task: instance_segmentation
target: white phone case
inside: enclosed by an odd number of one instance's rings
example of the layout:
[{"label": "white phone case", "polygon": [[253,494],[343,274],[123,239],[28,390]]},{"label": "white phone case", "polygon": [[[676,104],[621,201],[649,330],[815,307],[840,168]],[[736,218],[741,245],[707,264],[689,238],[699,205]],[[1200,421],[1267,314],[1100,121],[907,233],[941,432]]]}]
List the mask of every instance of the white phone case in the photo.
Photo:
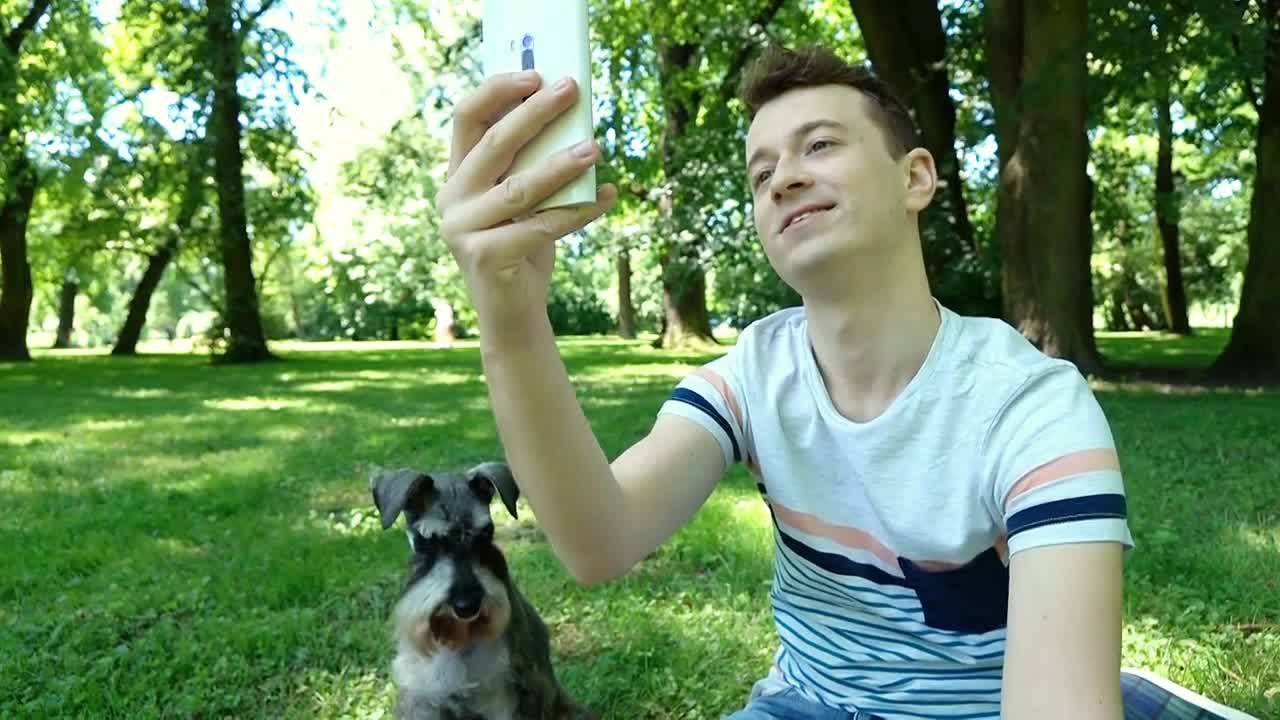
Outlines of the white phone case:
[{"label": "white phone case", "polygon": [[[545,87],[566,76],[574,77],[579,89],[576,104],[554,120],[516,156],[509,174],[515,174],[540,164],[556,153],[594,136],[587,0],[485,0],[482,24],[484,73],[487,77],[502,73],[533,69],[539,72]],[[595,170],[593,166],[537,206],[536,210],[596,203]]]}]

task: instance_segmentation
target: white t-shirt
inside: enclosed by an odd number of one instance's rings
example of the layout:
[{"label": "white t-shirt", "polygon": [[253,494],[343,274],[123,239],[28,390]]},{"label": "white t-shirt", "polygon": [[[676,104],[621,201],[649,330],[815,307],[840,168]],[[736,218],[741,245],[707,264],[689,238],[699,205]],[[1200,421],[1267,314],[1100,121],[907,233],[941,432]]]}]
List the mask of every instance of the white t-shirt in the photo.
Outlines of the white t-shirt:
[{"label": "white t-shirt", "polygon": [[745,328],[734,348],[681,381],[659,412],[687,417],[716,437],[730,465],[741,461],[751,470],[774,521],[775,569],[771,598],[780,645],[766,683],[790,685],[815,702],[887,718],[998,718],[1011,554],[1033,547],[1080,541],[1118,542],[1132,549],[1121,473],[1109,425],[1083,376],[1071,363],[1045,356],[1007,323],[994,319],[961,316],[938,304],[942,322],[922,368],[885,412],[869,422],[852,422],[836,411],[813,358],[803,308],[782,310]]}]

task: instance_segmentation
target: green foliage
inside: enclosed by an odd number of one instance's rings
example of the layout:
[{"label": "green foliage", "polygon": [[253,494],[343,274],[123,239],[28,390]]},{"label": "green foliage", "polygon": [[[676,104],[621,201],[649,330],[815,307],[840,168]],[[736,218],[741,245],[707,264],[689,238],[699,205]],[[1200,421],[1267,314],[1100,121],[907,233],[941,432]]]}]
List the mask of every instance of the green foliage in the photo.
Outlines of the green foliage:
[{"label": "green foliage", "polygon": [[[166,311],[152,317],[151,328],[163,335],[174,336],[186,313],[220,312],[222,307],[215,193],[209,181],[213,169],[203,146],[212,78],[208,68],[202,8],[179,0],[158,3],[127,0],[105,26],[83,6],[88,18],[66,57],[75,60],[67,101],[52,114],[64,119],[47,133],[49,147],[68,149],[43,161],[47,169],[29,233],[38,294],[33,316],[37,327],[52,323],[62,278],[76,278],[88,300],[78,323],[80,343],[95,345],[112,342],[149,256],[178,236],[179,256],[169,271],[180,279],[166,284]],[[310,90],[306,76],[290,58],[291,43],[286,31],[259,22],[243,29],[245,48],[241,90],[245,98],[243,142],[247,207],[264,310],[275,321],[275,335],[294,333],[281,309],[291,302],[288,277],[276,280],[276,271],[291,266],[286,257],[317,202],[309,177],[310,158],[301,151],[289,111],[300,95]],[[199,186],[187,217],[182,219],[184,199],[192,182]],[[171,102],[163,113],[156,113],[157,99]],[[75,13],[65,13],[60,22],[70,22]],[[55,18],[65,5],[56,2]]]},{"label": "green foliage", "polygon": [[611,267],[606,257],[586,251],[583,243],[571,240],[562,244],[558,251],[548,302],[548,315],[556,335],[581,335],[608,334],[617,330],[616,323],[598,288],[607,285],[607,277]]},{"label": "green foliage", "polygon": [[[1112,0],[1095,6],[1091,18],[1095,50],[1091,68],[1094,87],[1091,153],[1094,183],[1094,270],[1095,302],[1108,327],[1115,329],[1142,328],[1144,315],[1156,321],[1148,327],[1162,327],[1167,323],[1160,298],[1164,283],[1163,252],[1155,218],[1156,103],[1161,102],[1161,84],[1167,84],[1174,123],[1174,169],[1177,192],[1168,200],[1180,223],[1184,281],[1190,303],[1208,308],[1232,303],[1239,294],[1238,281],[1246,259],[1245,224],[1254,170],[1252,148],[1257,116],[1242,85],[1260,77],[1260,26],[1246,22],[1254,11],[1211,2],[1165,5]],[[1241,50],[1232,48],[1233,33]]]},{"label": "green foliage", "polygon": [[[378,350],[283,343],[284,362],[227,372],[191,355],[151,355],[128,360],[40,351],[40,363],[0,368],[0,407],[24,410],[0,415],[0,488],[9,503],[0,527],[0,557],[0,717],[149,717],[179,714],[247,718],[386,718],[393,702],[388,615],[403,581],[406,546],[400,530],[382,531],[366,489],[369,465],[410,464],[428,469],[460,467],[501,456],[475,348]],[[1273,430],[1280,394],[1168,388],[1133,384],[1097,386],[1123,460],[1137,550],[1126,560],[1124,663],[1145,667],[1261,719],[1280,715],[1280,488],[1280,439]],[[752,681],[766,671],[777,642],[767,602],[772,569],[771,524],[750,475],[740,468],[726,478],[692,522],[620,580],[596,588],[576,585],[555,558],[523,500],[518,523],[494,506],[497,534],[518,583],[548,622],[557,669],[570,689],[608,718],[714,718],[743,706]],[[561,344],[590,421],[610,458],[643,436],[673,384],[708,356],[655,351],[638,342],[567,340]],[[1101,335],[1105,353],[1132,363],[1194,365],[1211,360],[1226,338],[1218,332],[1183,340],[1151,334],[1122,337]]]}]

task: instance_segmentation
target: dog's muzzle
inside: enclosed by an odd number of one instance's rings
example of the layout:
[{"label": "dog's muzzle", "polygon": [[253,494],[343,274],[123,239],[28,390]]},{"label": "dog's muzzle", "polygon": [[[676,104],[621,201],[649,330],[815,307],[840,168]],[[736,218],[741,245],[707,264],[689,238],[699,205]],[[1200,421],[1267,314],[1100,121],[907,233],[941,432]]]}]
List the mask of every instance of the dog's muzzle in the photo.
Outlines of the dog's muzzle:
[{"label": "dog's muzzle", "polygon": [[504,585],[487,569],[443,557],[411,584],[397,606],[396,615],[401,635],[428,656],[441,647],[460,650],[478,641],[497,639],[505,629],[510,615],[509,601]]}]

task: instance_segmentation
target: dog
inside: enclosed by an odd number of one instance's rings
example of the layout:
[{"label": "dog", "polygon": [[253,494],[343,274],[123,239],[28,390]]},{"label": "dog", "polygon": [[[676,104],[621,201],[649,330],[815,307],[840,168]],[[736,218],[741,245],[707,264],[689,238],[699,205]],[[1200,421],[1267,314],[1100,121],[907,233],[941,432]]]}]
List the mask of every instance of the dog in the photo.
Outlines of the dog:
[{"label": "dog", "polygon": [[392,612],[396,649],[391,672],[398,691],[396,717],[402,720],[598,720],[596,715],[574,701],[558,681],[550,659],[549,631],[541,617],[513,583],[504,555],[494,543],[494,526],[489,508],[496,492],[512,518],[517,517],[516,502],[520,492],[507,465],[491,461],[462,472],[425,474],[414,469],[376,470],[369,476],[373,499],[385,531],[403,514],[411,552],[408,563],[408,579]]}]

